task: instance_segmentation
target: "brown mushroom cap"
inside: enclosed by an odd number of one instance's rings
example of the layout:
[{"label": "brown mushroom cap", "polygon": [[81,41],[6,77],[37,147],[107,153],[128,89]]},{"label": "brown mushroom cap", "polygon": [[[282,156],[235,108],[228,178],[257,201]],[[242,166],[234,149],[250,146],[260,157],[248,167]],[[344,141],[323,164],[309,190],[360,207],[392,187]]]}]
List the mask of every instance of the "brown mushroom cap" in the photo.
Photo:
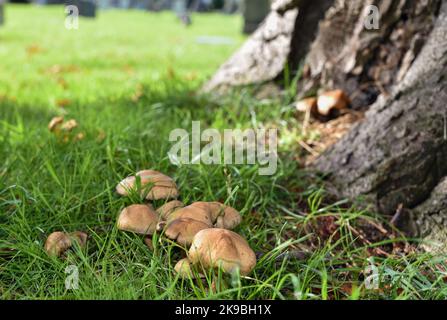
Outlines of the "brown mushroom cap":
[{"label": "brown mushroom cap", "polygon": [[44,247],[48,255],[58,257],[60,256],[72,246],[74,242],[77,242],[81,247],[85,246],[88,237],[86,233],[78,231],[68,234],[67,233],[58,231],[52,233],[48,236],[46,241]]},{"label": "brown mushroom cap", "polygon": [[62,123],[63,123],[64,119],[64,117],[62,116],[55,116],[57,117],[53,117],[48,125],[48,129],[53,132],[54,131],[58,128],[59,128]]},{"label": "brown mushroom cap", "polygon": [[89,236],[85,233],[80,231],[76,231],[69,234],[69,236],[72,241],[76,241],[80,247],[84,247],[86,244],[88,237]]},{"label": "brown mushroom cap", "polygon": [[192,207],[202,208],[208,210],[213,224],[215,227],[220,228],[229,229],[229,230],[233,229],[240,224],[242,218],[238,211],[231,207],[218,202],[196,202],[190,205]]},{"label": "brown mushroom cap", "polygon": [[181,201],[175,200],[168,202],[163,205],[156,210],[159,215],[163,220],[167,220],[170,214],[179,209],[184,207],[184,205]]},{"label": "brown mushroom cap", "polygon": [[192,266],[190,262],[187,258],[185,258],[178,261],[175,266],[174,269],[180,276],[182,278],[190,278],[194,279],[197,275],[200,279],[205,277],[203,274],[199,273],[195,274],[192,269]]},{"label": "brown mushroom cap", "polygon": [[196,220],[188,218],[180,218],[172,221],[167,224],[165,228],[165,236],[170,239],[175,241],[181,245],[185,246],[189,246],[191,244],[192,240],[196,234],[200,231],[205,229],[212,228],[212,225],[210,225],[201,221]]},{"label": "brown mushroom cap", "polygon": [[188,256],[190,261],[195,265],[200,265],[204,268],[215,268],[220,266],[224,271],[230,273],[239,268],[241,275],[247,275],[252,271],[256,264],[256,258],[255,254],[248,244],[246,240],[239,235],[229,230],[217,228],[203,230],[197,233],[194,238]]},{"label": "brown mushroom cap", "polygon": [[153,241],[151,236],[147,236],[144,238],[144,242],[149,249],[149,250],[153,251],[154,250]]},{"label": "brown mushroom cap", "polygon": [[44,247],[48,255],[57,257],[61,256],[64,252],[70,248],[72,244],[71,241],[70,237],[64,232],[53,232],[48,236],[46,241]]},{"label": "brown mushroom cap", "polygon": [[147,205],[140,205],[132,205],[123,209],[119,215],[117,225],[118,229],[135,233],[147,235],[151,235],[155,232],[156,226],[158,222],[158,217],[156,213],[151,206]]},{"label": "brown mushroom cap", "polygon": [[71,119],[62,124],[61,129],[65,131],[70,132],[79,126],[76,120],[75,119]]},{"label": "brown mushroom cap", "polygon": [[148,200],[155,200],[175,198],[178,196],[178,190],[176,185],[173,179],[157,171],[153,170],[144,170],[137,173],[136,176],[131,176],[126,178],[119,183],[116,188],[117,193],[123,196],[127,196],[131,190],[136,190],[138,186],[136,177],[139,177],[141,185],[140,193]]},{"label": "brown mushroom cap", "polygon": [[349,99],[347,95],[341,90],[336,90],[332,91],[326,92],[319,96],[317,101],[318,113],[324,116],[329,116],[332,110],[339,110],[347,108],[349,104]]},{"label": "brown mushroom cap", "polygon": [[296,103],[296,107],[297,111],[302,112],[311,112],[313,113],[317,111],[317,98],[311,97],[313,98],[308,98],[301,100]]},{"label": "brown mushroom cap", "polygon": [[168,222],[173,221],[177,219],[185,219],[183,218],[199,221],[211,226],[213,225],[213,222],[209,211],[207,207],[204,208],[192,205],[176,210],[169,215],[167,220]]}]

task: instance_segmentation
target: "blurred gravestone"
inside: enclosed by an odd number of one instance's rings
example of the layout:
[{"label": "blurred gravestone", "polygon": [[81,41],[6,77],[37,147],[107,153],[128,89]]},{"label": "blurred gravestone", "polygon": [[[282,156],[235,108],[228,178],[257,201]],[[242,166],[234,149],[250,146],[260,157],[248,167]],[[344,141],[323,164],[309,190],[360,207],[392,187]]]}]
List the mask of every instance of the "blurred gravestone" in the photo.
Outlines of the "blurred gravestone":
[{"label": "blurred gravestone", "polygon": [[173,4],[173,9],[177,15],[178,17],[185,26],[189,26],[192,22],[189,12],[188,1],[186,0],[175,0]]},{"label": "blurred gravestone", "polygon": [[211,10],[213,6],[213,4],[212,0],[192,0],[194,1],[189,1],[188,6],[189,7],[191,11],[202,12],[206,12]]},{"label": "blurred gravestone", "polygon": [[130,8],[133,8],[143,10],[148,10],[152,5],[152,0],[130,0]]},{"label": "blurred gravestone", "polygon": [[41,5],[60,5],[65,3],[65,0],[38,0],[34,2],[38,4]]},{"label": "blurred gravestone", "polygon": [[170,10],[172,9],[174,5],[173,0],[151,0],[149,4],[149,10],[156,11],[166,10]]},{"label": "blurred gravestone", "polygon": [[4,0],[0,0],[0,26],[4,24]]},{"label": "blurred gravestone", "polygon": [[65,2],[67,6],[68,5],[73,5],[77,7],[79,11],[79,16],[94,18],[96,15],[96,5],[93,1],[81,0],[70,0]]},{"label": "blurred gravestone", "polygon": [[112,6],[111,1],[107,0],[97,0],[97,4],[98,8],[103,9],[108,9]]},{"label": "blurred gravestone", "polygon": [[263,21],[266,17],[270,11],[270,0],[245,0],[243,3],[243,9],[244,25],[243,32],[247,34],[254,32],[257,28]]},{"label": "blurred gravestone", "polygon": [[232,14],[238,12],[241,4],[241,0],[225,0],[224,5],[224,9],[223,7],[224,12],[228,14]]}]

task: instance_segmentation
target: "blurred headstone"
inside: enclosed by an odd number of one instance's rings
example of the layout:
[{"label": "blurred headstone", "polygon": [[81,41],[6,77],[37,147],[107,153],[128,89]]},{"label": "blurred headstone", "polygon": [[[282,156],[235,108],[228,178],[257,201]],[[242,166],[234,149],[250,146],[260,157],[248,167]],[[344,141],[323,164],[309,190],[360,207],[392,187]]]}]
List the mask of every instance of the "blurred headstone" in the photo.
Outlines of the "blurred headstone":
[{"label": "blurred headstone", "polygon": [[270,11],[270,0],[244,0],[243,5],[243,9],[244,25],[243,32],[247,34],[254,32],[263,21],[266,17]]},{"label": "blurred headstone", "polygon": [[217,10],[221,10],[223,9],[225,0],[213,0],[211,1],[213,8],[213,9]]},{"label": "blurred headstone", "polygon": [[225,0],[223,9],[225,13],[229,14],[233,14],[239,11],[241,4],[241,0]]},{"label": "blurred headstone", "polygon": [[84,0],[67,0],[69,1],[65,1],[66,5],[73,5],[77,7],[79,11],[79,16],[88,17],[92,18],[96,17],[96,3],[92,1]]},{"label": "blurred headstone", "polygon": [[34,2],[38,3],[36,4],[45,5],[58,5],[65,4],[65,0],[38,0]]},{"label": "blurred headstone", "polygon": [[187,12],[187,1],[185,0],[174,0],[172,8],[175,13],[179,16],[181,16],[185,13]]},{"label": "blurred headstone", "polygon": [[188,10],[188,1],[186,0],[175,0],[173,4],[173,9],[176,14],[182,23],[186,26],[187,26],[191,25],[192,21]]},{"label": "blurred headstone", "polygon": [[149,4],[149,10],[156,11],[167,10],[171,10],[173,9],[175,0],[151,0]]},{"label": "blurred headstone", "polygon": [[97,5],[99,9],[109,9],[111,6],[111,1],[107,0],[97,0]]},{"label": "blurred headstone", "polygon": [[122,9],[126,9],[130,8],[131,2],[130,4],[130,0],[120,0],[118,3],[118,7]]},{"label": "blurred headstone", "polygon": [[152,0],[130,0],[129,7],[132,8],[143,10],[148,10],[151,8],[152,4]]},{"label": "blurred headstone", "polygon": [[0,0],[0,26],[4,24],[4,0]]},{"label": "blurred headstone", "polygon": [[213,1],[211,0],[189,0],[188,3],[188,9],[189,7],[190,11],[201,12],[205,12],[210,11],[213,7]]}]

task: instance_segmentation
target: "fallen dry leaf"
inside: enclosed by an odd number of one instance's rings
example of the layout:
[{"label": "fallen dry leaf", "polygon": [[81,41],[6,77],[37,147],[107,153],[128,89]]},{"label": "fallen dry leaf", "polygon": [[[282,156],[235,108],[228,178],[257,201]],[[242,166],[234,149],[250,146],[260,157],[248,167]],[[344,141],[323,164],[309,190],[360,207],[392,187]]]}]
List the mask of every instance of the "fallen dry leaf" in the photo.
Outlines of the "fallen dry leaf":
[{"label": "fallen dry leaf", "polygon": [[106,131],[101,130],[100,129],[97,137],[96,140],[99,144],[100,143],[105,140],[107,136],[105,132]]},{"label": "fallen dry leaf", "polygon": [[59,107],[63,108],[68,106],[71,102],[72,101],[66,98],[62,98],[64,99],[60,99],[56,101],[56,105]]},{"label": "fallen dry leaf", "polygon": [[132,101],[134,102],[138,102],[138,101],[143,95],[143,86],[140,84],[138,84],[134,93],[131,98]]},{"label": "fallen dry leaf", "polygon": [[36,44],[29,45],[31,46],[26,47],[26,51],[28,55],[28,56],[32,56],[36,54],[40,53],[44,51],[40,46]]},{"label": "fallen dry leaf", "polygon": [[46,73],[54,75],[59,75],[63,73],[67,73],[78,72],[80,68],[74,65],[70,65],[62,66],[57,64],[55,65],[54,65],[45,70]]}]

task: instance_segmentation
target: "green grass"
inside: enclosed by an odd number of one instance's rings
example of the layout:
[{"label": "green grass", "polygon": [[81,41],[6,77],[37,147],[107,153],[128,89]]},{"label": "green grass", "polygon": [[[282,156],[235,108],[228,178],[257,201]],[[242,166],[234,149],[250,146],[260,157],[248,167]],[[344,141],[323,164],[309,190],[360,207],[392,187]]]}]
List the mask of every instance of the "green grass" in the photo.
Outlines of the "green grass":
[{"label": "green grass", "polygon": [[[242,42],[240,17],[213,14],[196,15],[190,28],[183,28],[171,13],[154,14],[134,11],[102,11],[96,20],[81,19],[79,31],[64,30],[63,7],[43,7],[7,5],[6,25],[0,28],[0,295],[4,299],[366,299],[445,299],[447,295],[445,259],[415,252],[403,254],[399,246],[413,246],[383,219],[327,196],[319,179],[301,169],[296,159],[300,125],[294,114],[291,95],[258,102],[251,89],[241,89],[219,99],[194,93],[200,85]],[[255,270],[249,277],[219,277],[209,274],[205,283],[179,279],[172,268],[183,252],[181,248],[156,238],[153,253],[146,247],[141,236],[116,231],[115,222],[121,209],[133,201],[115,195],[114,188],[121,179],[147,167],[160,170],[176,179],[184,202],[203,201],[222,201],[237,208],[243,216],[243,223],[235,230],[245,237],[260,257]],[[277,173],[271,177],[258,176],[257,166],[173,166],[167,157],[169,132],[176,127],[190,130],[193,120],[200,120],[203,127],[222,129],[277,126],[281,134],[280,157]],[[73,231],[82,230],[89,234],[87,248],[70,250],[64,259],[52,259],[42,250],[46,235],[57,230]],[[47,124],[52,117],[61,114],[78,121],[77,133],[84,132],[85,140],[65,143],[48,131]],[[373,257],[381,278],[379,291],[365,289],[363,272]],[[224,36],[234,39],[234,45],[211,46],[197,43],[196,38],[202,35]],[[65,290],[65,268],[71,265],[79,267],[79,290]],[[358,231],[369,235],[374,241],[363,241]],[[209,286],[214,279],[219,290],[211,292]],[[383,225],[387,232],[378,235],[377,224]],[[286,252],[299,253],[287,259]],[[384,256],[376,248],[386,251]]]}]

